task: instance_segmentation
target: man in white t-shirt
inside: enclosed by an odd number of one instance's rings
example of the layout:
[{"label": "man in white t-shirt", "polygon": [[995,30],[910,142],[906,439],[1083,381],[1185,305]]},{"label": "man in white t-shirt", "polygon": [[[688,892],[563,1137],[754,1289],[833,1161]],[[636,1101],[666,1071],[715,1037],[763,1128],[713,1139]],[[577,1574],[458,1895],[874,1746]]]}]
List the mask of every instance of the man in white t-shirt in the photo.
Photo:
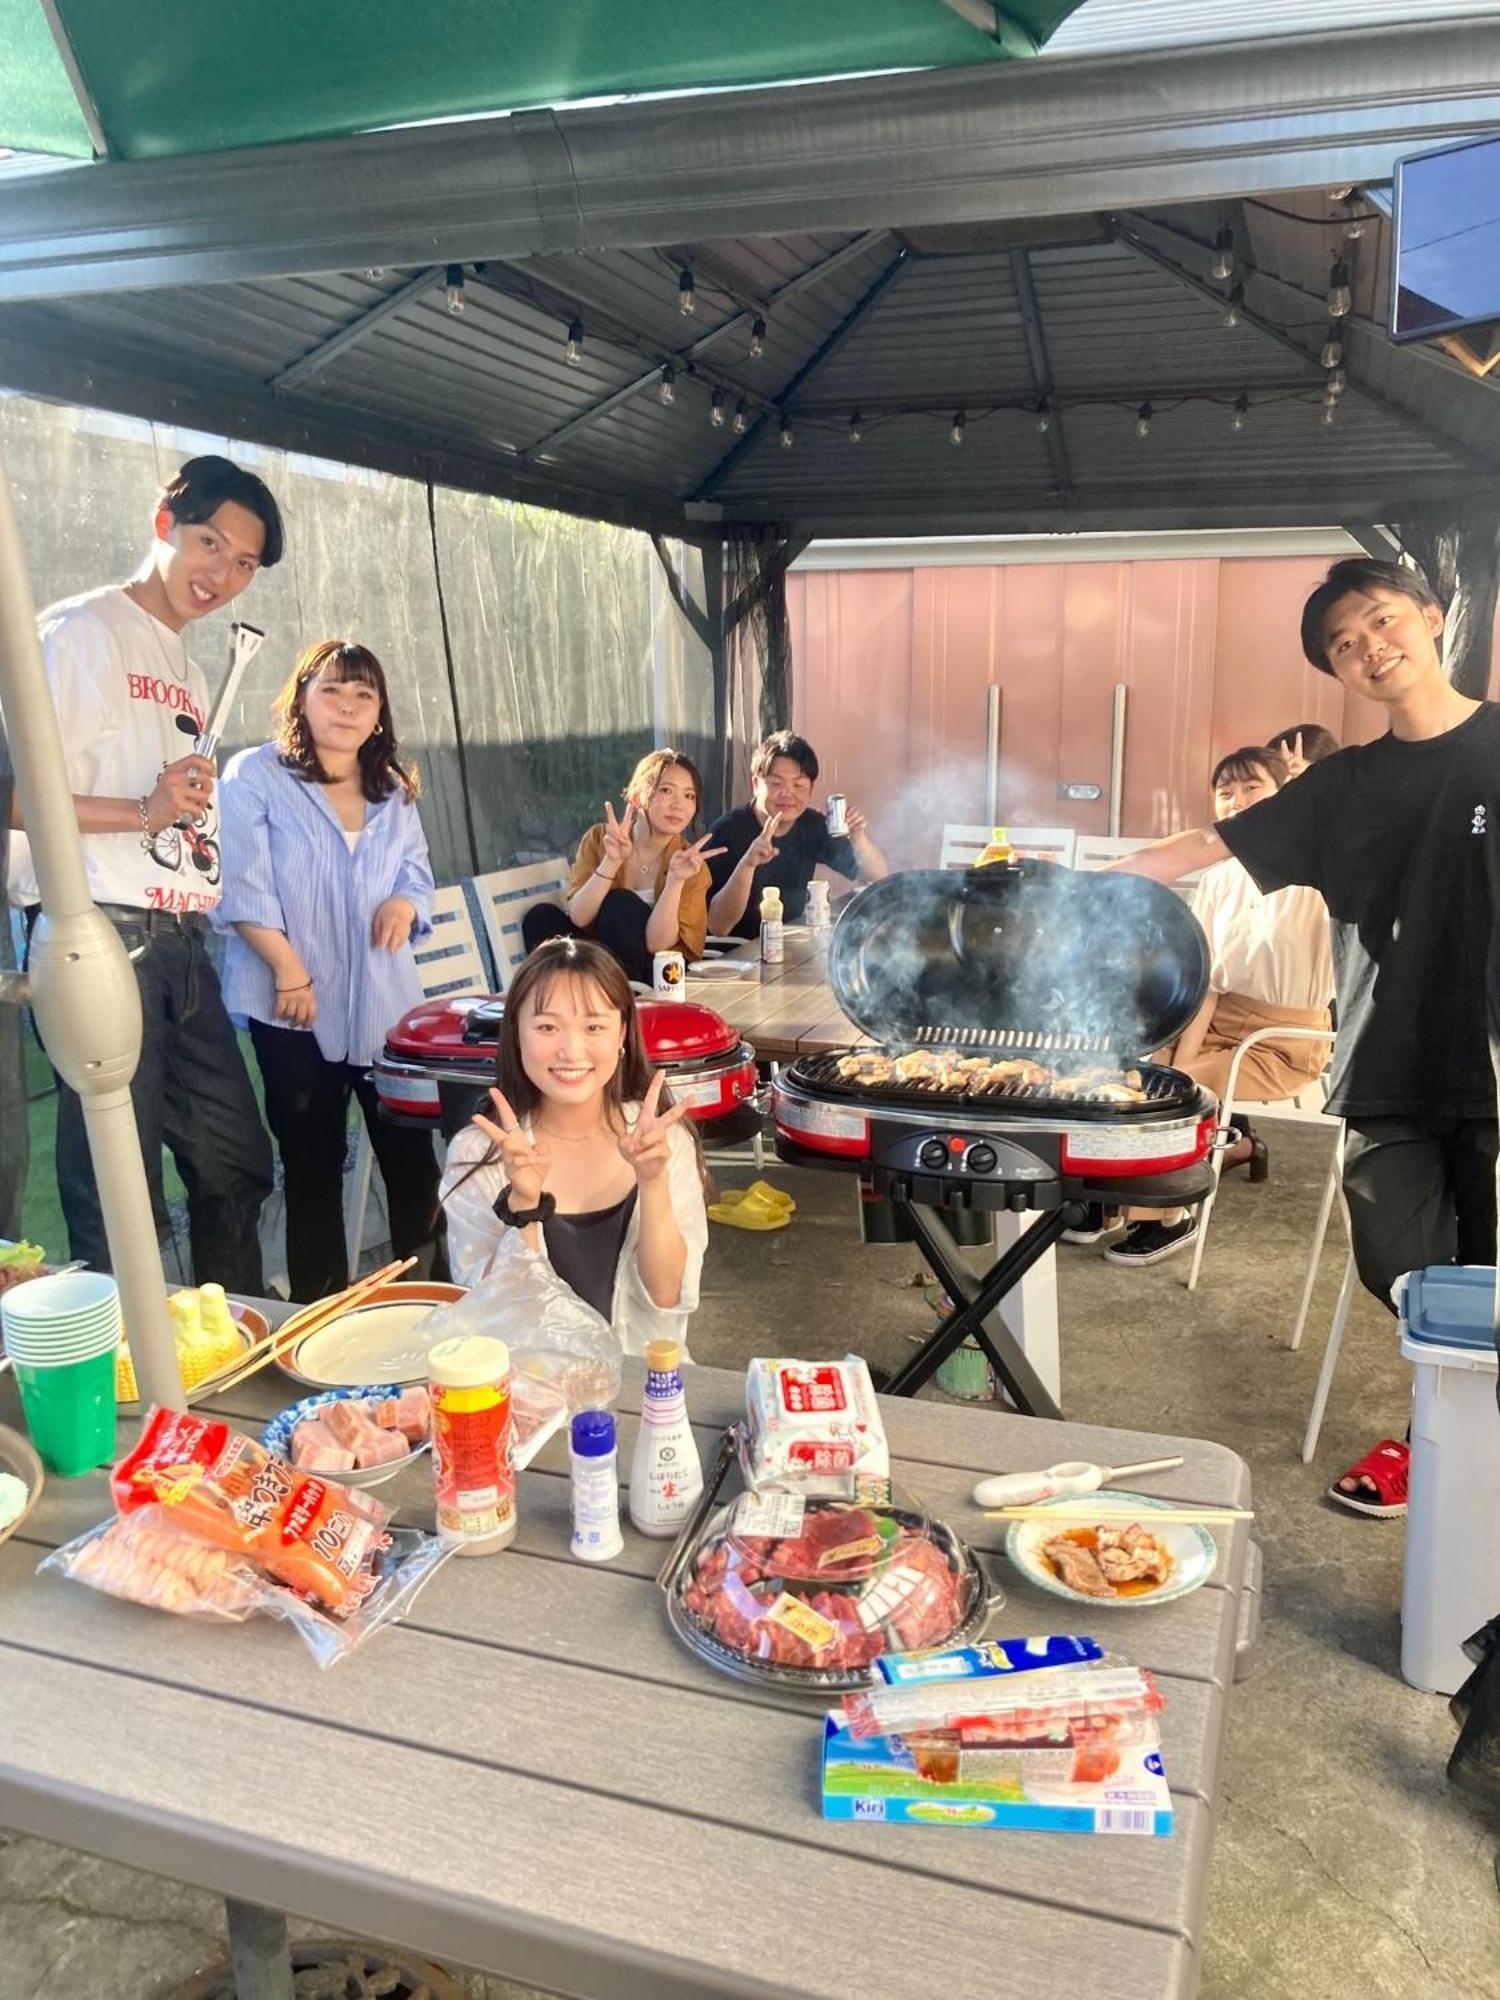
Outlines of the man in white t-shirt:
[{"label": "man in white t-shirt", "polygon": [[[208,912],[218,902],[221,873],[214,765],[190,750],[211,704],[203,673],[187,658],[184,627],[225,607],[283,553],[283,528],[277,504],[261,479],[217,455],[189,460],[162,491],[154,516],[154,546],[136,579],[51,605],[38,621],[93,898],[120,931],[136,971],[143,1008],[142,1049],[131,1090],[158,1230],[168,1227],[162,1180],[162,1144],[170,1147],[187,1190],[194,1275],[242,1294],[264,1292],[257,1219],[272,1180],[269,1144],[206,946]],[[79,1098],[58,1079],[57,1172],[71,1255],[108,1270],[110,1259]],[[8,894],[34,919],[40,895],[29,847],[22,834],[12,844]]]}]

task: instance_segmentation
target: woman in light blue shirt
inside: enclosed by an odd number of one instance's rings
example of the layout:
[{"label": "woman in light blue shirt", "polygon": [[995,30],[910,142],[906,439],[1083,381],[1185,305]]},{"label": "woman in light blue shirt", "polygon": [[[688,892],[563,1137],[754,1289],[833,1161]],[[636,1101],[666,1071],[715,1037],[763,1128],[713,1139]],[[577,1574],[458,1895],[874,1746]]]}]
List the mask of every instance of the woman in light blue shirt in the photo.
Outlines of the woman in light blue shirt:
[{"label": "woman in light blue shirt", "polygon": [[213,920],[227,935],[223,997],[230,1013],[251,1035],[265,1087],[266,1112],[284,1167],[288,1267],[292,1299],[311,1302],[347,1284],[349,1261],[343,1222],[343,1169],[349,1094],[358,1096],[386,1188],[394,1251],[401,1257],[430,1250],[436,1229],[438,1172],[431,1136],[382,1121],[368,1070],[391,1026],[423,997],[409,939],[429,929],[434,882],[417,807],[418,776],[400,760],[382,665],[368,648],[331,639],[306,649],[274,703],[274,740],[234,757],[220,784],[224,893]]}]

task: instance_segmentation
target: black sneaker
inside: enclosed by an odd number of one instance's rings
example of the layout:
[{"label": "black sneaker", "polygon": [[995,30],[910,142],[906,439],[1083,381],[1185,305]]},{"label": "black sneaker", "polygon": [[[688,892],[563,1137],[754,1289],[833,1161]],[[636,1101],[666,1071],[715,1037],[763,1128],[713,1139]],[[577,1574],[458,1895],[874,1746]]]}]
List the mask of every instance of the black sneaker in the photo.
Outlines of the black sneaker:
[{"label": "black sneaker", "polygon": [[1125,1226],[1123,1219],[1118,1212],[1107,1211],[1102,1204],[1089,1204],[1085,1221],[1080,1228],[1063,1230],[1061,1238],[1063,1242],[1086,1246],[1092,1246],[1118,1235]]},{"label": "black sneaker", "polygon": [[1148,1265],[1166,1258],[1191,1244],[1199,1233],[1197,1216],[1191,1214],[1174,1223],[1148,1221],[1131,1224],[1122,1242],[1104,1249],[1104,1259],[1114,1264],[1136,1267]]}]

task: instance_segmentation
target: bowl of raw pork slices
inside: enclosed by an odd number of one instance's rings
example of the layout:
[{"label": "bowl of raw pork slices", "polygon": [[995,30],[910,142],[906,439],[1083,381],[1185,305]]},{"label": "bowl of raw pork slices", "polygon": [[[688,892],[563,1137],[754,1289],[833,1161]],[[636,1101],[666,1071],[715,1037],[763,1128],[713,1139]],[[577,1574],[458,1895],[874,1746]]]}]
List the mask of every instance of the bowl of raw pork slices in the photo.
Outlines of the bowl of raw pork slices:
[{"label": "bowl of raw pork slices", "polygon": [[262,1444],[301,1470],[326,1477],[350,1488],[373,1487],[394,1476],[415,1456],[430,1449],[431,1413],[427,1389],[421,1385],[342,1386],[303,1399],[281,1412],[263,1431]]}]

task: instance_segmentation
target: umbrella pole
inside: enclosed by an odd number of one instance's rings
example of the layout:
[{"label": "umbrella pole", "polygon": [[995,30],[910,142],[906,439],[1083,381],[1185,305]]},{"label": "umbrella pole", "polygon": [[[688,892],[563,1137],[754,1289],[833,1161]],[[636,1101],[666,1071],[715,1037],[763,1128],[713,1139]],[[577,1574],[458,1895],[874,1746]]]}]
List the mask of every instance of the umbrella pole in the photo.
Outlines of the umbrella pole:
[{"label": "umbrella pole", "polygon": [[109,1245],[143,1405],[186,1406],[166,1304],[166,1287],[129,1087],[141,1052],[140,992],[123,941],[90,897],[56,716],[44,670],[9,483],[0,469],[0,706],[43,904],[29,953],[29,994],[41,1039],[58,1073],[80,1095]]}]

